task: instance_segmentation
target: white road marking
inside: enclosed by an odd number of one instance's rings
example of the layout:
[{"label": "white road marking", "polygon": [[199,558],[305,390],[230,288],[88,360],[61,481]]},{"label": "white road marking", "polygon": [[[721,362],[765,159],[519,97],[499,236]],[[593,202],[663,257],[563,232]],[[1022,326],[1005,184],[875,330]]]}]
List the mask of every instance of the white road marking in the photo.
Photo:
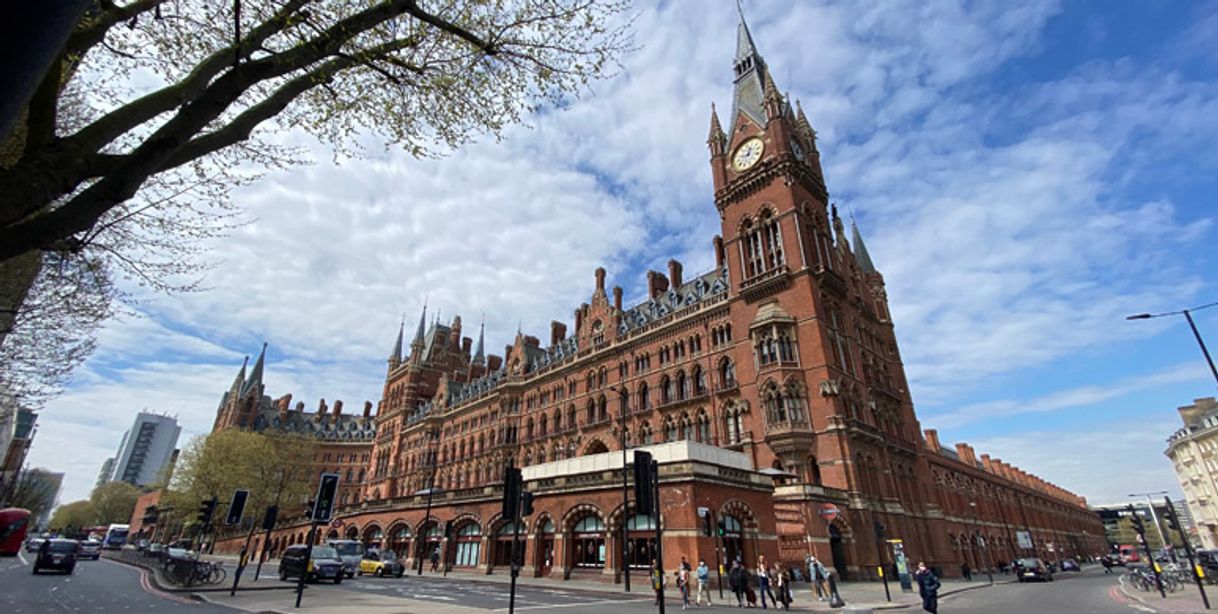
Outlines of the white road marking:
[{"label": "white road marking", "polygon": [[1152,608],[1140,605],[1134,604],[1127,604],[1132,608],[1144,612],[1155,613],[1158,611]]},{"label": "white road marking", "polygon": [[[649,598],[641,598],[639,599],[626,600],[618,599],[610,599],[586,602],[561,604],[554,604],[520,607],[515,608],[518,610],[538,610],[575,607],[616,604],[620,604],[631,601],[638,602],[644,602],[649,600]],[[508,608],[500,608],[492,611],[499,612],[508,611]]]},{"label": "white road marking", "polygon": [[25,559],[22,552],[18,551],[17,555],[20,560],[21,560],[22,564],[28,566],[29,562]]}]

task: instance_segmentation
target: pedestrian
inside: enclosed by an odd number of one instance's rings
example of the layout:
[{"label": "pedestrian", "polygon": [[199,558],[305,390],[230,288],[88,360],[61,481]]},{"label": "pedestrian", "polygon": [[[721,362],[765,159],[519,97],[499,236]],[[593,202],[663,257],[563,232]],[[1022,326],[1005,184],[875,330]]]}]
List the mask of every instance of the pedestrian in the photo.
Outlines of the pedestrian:
[{"label": "pedestrian", "polygon": [[435,572],[437,571],[439,565],[440,557],[438,548],[432,550],[430,557],[431,567],[430,571]]},{"label": "pedestrian", "polygon": [[1106,556],[1101,559],[1101,563],[1105,570],[1105,574],[1112,574],[1112,561]]},{"label": "pedestrian", "polygon": [[963,562],[961,566],[961,571],[963,578],[967,581],[972,581],[972,570],[967,562]]},{"label": "pedestrian", "polygon": [[937,614],[937,594],[940,587],[940,582],[936,575],[926,565],[924,561],[919,561],[915,575],[923,605],[923,610],[931,614]]},{"label": "pedestrian", "polygon": [[785,610],[789,610],[789,606],[791,602],[789,589],[790,581],[790,576],[786,569],[785,565],[779,563],[776,567],[773,574],[775,579],[779,601]]},{"label": "pedestrian", "polygon": [[816,559],[817,558],[813,556],[809,558],[809,577],[813,584],[814,591],[818,601],[824,601],[826,594],[826,590],[825,583],[828,576],[828,569]]},{"label": "pedestrian", "polygon": [[689,575],[688,564],[682,556],[682,560],[675,573],[677,587],[681,597],[683,610],[688,609],[689,603]]},{"label": "pedestrian", "polygon": [[709,569],[704,559],[700,559],[699,564],[696,570],[697,592],[695,605],[701,606],[703,597],[705,596],[707,606],[712,605],[709,590]]},{"label": "pedestrian", "polygon": [[778,605],[773,592],[771,591],[770,570],[764,555],[759,555],[756,570],[758,578],[758,591],[762,606],[762,609],[768,609],[766,597],[769,596],[769,602]]},{"label": "pedestrian", "polygon": [[728,578],[729,590],[736,596],[738,607],[744,607],[744,601],[745,587],[747,584],[747,575],[740,561],[736,560],[729,571]]},{"label": "pedestrian", "polygon": [[652,559],[651,570],[651,581],[653,589],[655,593],[655,599],[652,605],[659,605],[662,598],[663,590],[666,583],[666,576],[656,559]]}]

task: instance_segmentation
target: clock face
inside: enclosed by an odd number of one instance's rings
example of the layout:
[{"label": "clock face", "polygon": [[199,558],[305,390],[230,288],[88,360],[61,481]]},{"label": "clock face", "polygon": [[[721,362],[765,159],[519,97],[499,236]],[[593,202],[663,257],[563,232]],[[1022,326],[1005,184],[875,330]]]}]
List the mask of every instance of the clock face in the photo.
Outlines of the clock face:
[{"label": "clock face", "polygon": [[802,161],[804,158],[804,152],[797,140],[791,138],[790,143],[790,149],[792,153],[797,159]]},{"label": "clock face", "polygon": [[743,171],[755,165],[760,159],[764,150],[764,144],[761,139],[755,137],[746,141],[737,148],[732,160],[735,171]]}]

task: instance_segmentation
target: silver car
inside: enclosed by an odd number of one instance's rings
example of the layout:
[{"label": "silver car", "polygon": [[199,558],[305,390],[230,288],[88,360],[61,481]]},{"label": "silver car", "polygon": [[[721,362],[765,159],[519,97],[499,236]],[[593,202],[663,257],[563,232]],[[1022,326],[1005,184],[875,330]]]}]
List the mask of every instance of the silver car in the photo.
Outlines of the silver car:
[{"label": "silver car", "polygon": [[365,548],[363,544],[358,541],[352,540],[328,540],[327,545],[333,547],[337,552],[343,563],[343,573],[347,578],[351,578],[355,576],[359,569],[360,562],[363,558],[365,553]]}]

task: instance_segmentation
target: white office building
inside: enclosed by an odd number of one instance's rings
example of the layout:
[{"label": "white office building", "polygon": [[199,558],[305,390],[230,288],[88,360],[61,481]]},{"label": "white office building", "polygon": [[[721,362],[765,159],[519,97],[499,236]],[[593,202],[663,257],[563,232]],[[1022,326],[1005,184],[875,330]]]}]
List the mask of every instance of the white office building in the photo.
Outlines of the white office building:
[{"label": "white office building", "polygon": [[181,431],[175,418],[142,412],[137,415],[133,428],[125,433],[113,466],[111,480],[116,481],[120,480],[139,486],[146,486],[155,483],[162,469],[170,463]]}]

